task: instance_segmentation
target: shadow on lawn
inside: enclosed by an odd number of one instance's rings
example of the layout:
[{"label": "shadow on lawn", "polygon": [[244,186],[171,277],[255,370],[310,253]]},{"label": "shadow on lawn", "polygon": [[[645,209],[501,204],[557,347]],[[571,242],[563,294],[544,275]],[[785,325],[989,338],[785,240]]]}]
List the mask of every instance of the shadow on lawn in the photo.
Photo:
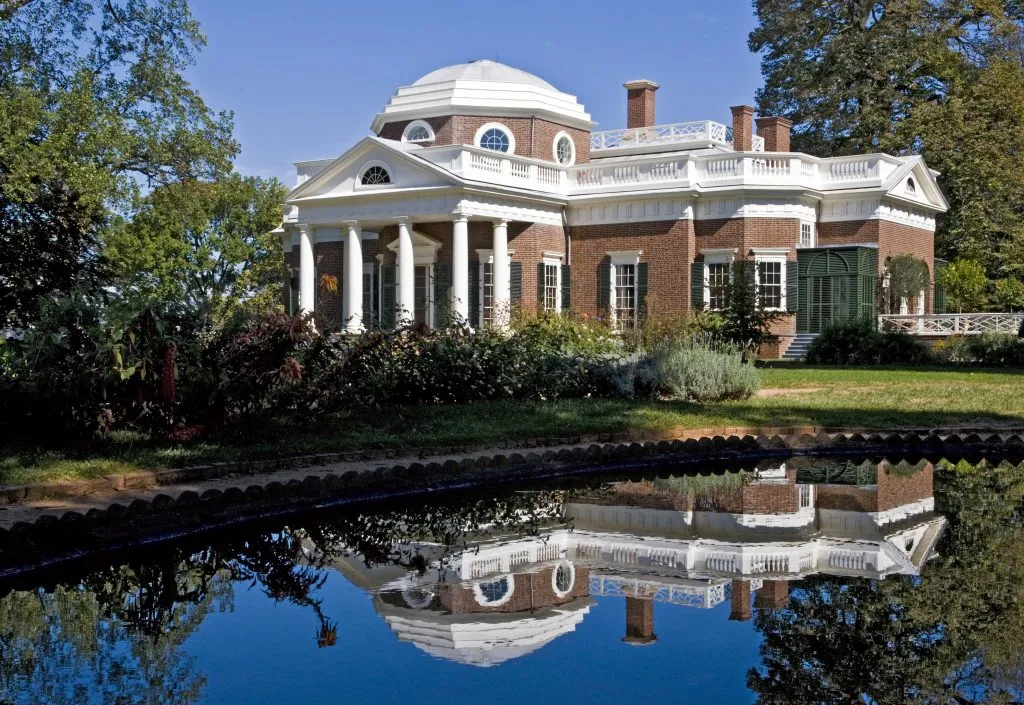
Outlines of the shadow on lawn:
[{"label": "shadow on lawn", "polygon": [[842,365],[808,364],[800,361],[782,360],[758,360],[755,365],[760,369],[774,369],[792,371],[804,370],[808,371],[841,373],[862,371],[867,372],[905,372],[928,373],[948,373],[971,374],[980,373],[1019,376],[1024,376],[1024,368],[1008,367],[981,367],[938,365],[920,365],[902,364],[880,365]]}]

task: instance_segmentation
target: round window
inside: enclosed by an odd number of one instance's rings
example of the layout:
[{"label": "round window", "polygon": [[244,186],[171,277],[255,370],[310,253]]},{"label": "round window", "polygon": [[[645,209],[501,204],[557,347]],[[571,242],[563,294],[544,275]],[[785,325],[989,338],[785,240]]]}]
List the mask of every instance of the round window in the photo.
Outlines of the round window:
[{"label": "round window", "polygon": [[554,591],[558,597],[564,597],[572,590],[575,580],[575,570],[571,563],[563,562],[556,566],[552,574],[552,586]]},{"label": "round window", "polygon": [[510,151],[511,142],[509,136],[504,130],[495,127],[487,130],[480,136],[479,146],[482,148],[495,151],[506,152]]},{"label": "round window", "polygon": [[558,162],[564,166],[571,166],[574,160],[574,146],[570,137],[563,134],[557,138],[555,145],[555,156]]},{"label": "round window", "polygon": [[390,175],[386,169],[377,165],[368,167],[363,174],[361,181],[362,185],[375,185],[390,184],[391,180]]},{"label": "round window", "polygon": [[497,603],[502,601],[510,594],[511,586],[511,582],[508,576],[504,576],[494,580],[479,583],[479,591],[484,603],[489,604]]}]

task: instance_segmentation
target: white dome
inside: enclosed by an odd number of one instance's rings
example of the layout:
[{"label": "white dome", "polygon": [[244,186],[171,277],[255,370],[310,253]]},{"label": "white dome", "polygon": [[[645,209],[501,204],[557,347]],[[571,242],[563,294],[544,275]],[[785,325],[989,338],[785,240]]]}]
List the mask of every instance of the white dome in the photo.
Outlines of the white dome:
[{"label": "white dome", "polygon": [[503,117],[543,117],[558,123],[590,131],[594,125],[584,107],[574,96],[560,91],[546,81],[530,73],[491,60],[480,60],[441,68],[425,75],[410,85],[401,87],[395,92],[382,112],[377,115],[371,127],[378,134],[385,123],[451,115],[467,115]]},{"label": "white dome", "polygon": [[554,86],[535,75],[494,61],[484,59],[472,61],[468,63],[449,66],[432,71],[414,82],[412,86],[421,86],[452,81],[471,81],[524,84],[551,91],[558,92]]}]

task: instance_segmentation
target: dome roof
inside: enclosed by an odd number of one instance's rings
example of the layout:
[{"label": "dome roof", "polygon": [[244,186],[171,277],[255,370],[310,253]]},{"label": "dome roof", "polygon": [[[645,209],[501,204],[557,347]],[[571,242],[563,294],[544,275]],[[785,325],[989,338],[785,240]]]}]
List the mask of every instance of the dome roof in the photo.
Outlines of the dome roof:
[{"label": "dome roof", "polygon": [[401,87],[395,92],[382,112],[377,115],[371,127],[377,134],[386,123],[450,115],[464,115],[504,117],[543,117],[558,123],[590,131],[594,125],[584,107],[574,96],[560,91],[546,81],[525,71],[490,60],[476,60],[468,63],[448,66],[429,72],[410,85]]},{"label": "dome roof", "polygon": [[463,64],[452,65],[435,70],[423,76],[411,85],[416,86],[421,86],[452,81],[470,81],[524,84],[551,91],[557,92],[556,88],[546,81],[528,72],[493,61],[482,59]]}]

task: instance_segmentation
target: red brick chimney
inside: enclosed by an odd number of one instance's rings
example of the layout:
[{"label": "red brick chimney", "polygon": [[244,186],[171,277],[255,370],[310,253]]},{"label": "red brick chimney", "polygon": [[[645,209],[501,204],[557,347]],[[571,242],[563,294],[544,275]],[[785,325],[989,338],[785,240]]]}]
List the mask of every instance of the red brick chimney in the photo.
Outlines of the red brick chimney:
[{"label": "red brick chimney", "polygon": [[654,642],[658,639],[654,632],[654,624],[653,611],[654,605],[653,600],[626,596],[626,634],[622,641],[636,645],[646,645]]},{"label": "red brick chimney", "polygon": [[752,617],[751,594],[750,582],[746,580],[734,579],[731,583],[732,592],[731,597],[731,611],[729,619],[736,621],[749,621]]},{"label": "red brick chimney", "polygon": [[733,118],[733,147],[736,152],[747,152],[752,150],[753,122],[754,108],[746,105],[730,107]]},{"label": "red brick chimney", "polygon": [[757,134],[765,139],[765,152],[790,152],[792,121],[781,117],[763,117],[756,120]]},{"label": "red brick chimney", "polygon": [[789,601],[789,580],[765,580],[761,588],[756,592],[754,606],[759,609],[781,609],[787,606]]},{"label": "red brick chimney", "polygon": [[649,80],[636,80],[627,82],[623,85],[627,90],[627,128],[633,128],[650,127],[655,125],[655,91],[659,88],[659,84]]}]

